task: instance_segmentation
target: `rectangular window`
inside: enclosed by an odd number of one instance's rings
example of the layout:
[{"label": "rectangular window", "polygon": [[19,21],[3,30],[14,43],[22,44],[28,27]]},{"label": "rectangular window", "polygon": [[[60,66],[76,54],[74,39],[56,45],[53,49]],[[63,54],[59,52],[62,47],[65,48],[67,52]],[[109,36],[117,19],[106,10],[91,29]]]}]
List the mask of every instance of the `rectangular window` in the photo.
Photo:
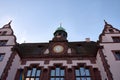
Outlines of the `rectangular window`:
[{"label": "rectangular window", "polygon": [[34,68],[30,69],[27,70],[27,74],[25,80],[40,80],[40,78],[41,70],[36,68],[35,66]]},{"label": "rectangular window", "polygon": [[0,36],[2,34],[1,30],[0,32]]},{"label": "rectangular window", "polygon": [[116,59],[116,60],[120,60],[120,51],[114,51],[114,55]]},{"label": "rectangular window", "polygon": [[76,80],[91,80],[90,70],[86,68],[82,67],[78,67],[80,68],[75,69],[75,72]]},{"label": "rectangular window", "polygon": [[114,43],[115,42],[120,42],[120,37],[112,37]]},{"label": "rectangular window", "polygon": [[0,61],[2,61],[4,57],[5,54],[4,53],[0,53]]},{"label": "rectangular window", "polygon": [[1,33],[0,31],[0,35],[6,35],[7,31],[2,31]]},{"label": "rectangular window", "polygon": [[0,46],[5,46],[7,42],[7,40],[0,40]]},{"label": "rectangular window", "polygon": [[109,32],[112,33],[114,32],[113,29],[109,29]]},{"label": "rectangular window", "polygon": [[59,67],[55,67],[57,68],[51,70],[51,72],[50,76],[51,76],[50,80],[66,80],[64,78],[65,74],[65,70]]},{"label": "rectangular window", "polygon": [[6,35],[7,31],[3,31],[2,35]]}]

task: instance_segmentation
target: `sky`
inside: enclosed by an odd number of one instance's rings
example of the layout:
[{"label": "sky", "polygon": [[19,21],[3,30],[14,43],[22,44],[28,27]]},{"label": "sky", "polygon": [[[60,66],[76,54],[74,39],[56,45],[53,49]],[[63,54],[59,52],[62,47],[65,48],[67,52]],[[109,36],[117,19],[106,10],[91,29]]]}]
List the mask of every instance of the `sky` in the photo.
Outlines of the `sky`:
[{"label": "sky", "polygon": [[62,27],[65,28],[65,29],[68,34],[68,41],[84,41],[86,37],[87,38],[90,38],[91,41],[97,41],[98,39],[98,37],[102,31],[104,27],[104,20],[105,20],[114,27],[118,29],[120,29],[120,0],[0,0],[0,28],[4,26],[3,25],[7,24],[11,19],[12,21],[11,26],[14,31],[15,36],[16,35],[18,44],[19,43],[25,43],[23,42],[30,43],[45,42],[49,42],[49,40],[52,40],[54,31],[60,26],[60,23],[62,23]]}]

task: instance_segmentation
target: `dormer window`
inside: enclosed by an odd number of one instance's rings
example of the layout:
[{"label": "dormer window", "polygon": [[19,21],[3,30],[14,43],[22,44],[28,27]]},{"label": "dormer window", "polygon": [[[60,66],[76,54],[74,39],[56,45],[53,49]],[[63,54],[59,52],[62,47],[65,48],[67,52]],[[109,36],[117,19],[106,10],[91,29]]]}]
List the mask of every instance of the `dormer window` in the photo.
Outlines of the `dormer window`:
[{"label": "dormer window", "polygon": [[109,29],[109,32],[112,33],[114,32],[113,29]]},{"label": "dormer window", "polygon": [[115,42],[120,42],[120,37],[112,37],[114,43]]},{"label": "dormer window", "polygon": [[7,31],[3,31],[2,35],[6,35]]},{"label": "dormer window", "polygon": [[2,61],[4,57],[5,54],[4,53],[0,53],[0,61]]},{"label": "dormer window", "polygon": [[2,35],[6,35],[7,31],[2,31],[1,30],[0,35],[4,36]]},{"label": "dormer window", "polygon": [[113,51],[114,55],[116,59],[116,60],[120,60],[120,51]]},{"label": "dormer window", "polygon": [[0,46],[5,46],[7,42],[7,40],[0,40]]}]

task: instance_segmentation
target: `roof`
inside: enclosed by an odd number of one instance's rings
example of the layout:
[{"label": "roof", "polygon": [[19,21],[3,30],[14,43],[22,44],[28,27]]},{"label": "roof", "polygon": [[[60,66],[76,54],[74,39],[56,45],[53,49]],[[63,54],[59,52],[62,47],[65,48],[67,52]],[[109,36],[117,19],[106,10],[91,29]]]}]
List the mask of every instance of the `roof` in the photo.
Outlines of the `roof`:
[{"label": "roof", "polygon": [[63,30],[61,31],[65,31],[65,29],[64,28],[60,26],[60,27],[57,28],[56,31]]},{"label": "roof", "polygon": [[[22,43],[24,44],[19,44],[15,46],[15,49],[18,51],[21,58],[30,57],[37,57],[35,58],[40,57],[47,57],[45,56],[50,57],[54,57],[54,54],[44,54],[45,50],[49,48],[49,43]],[[60,56],[67,56],[71,57],[74,56],[78,57],[79,55],[79,57],[82,56],[80,57],[85,56],[96,56],[98,48],[98,46],[96,42],[90,41],[92,42],[88,42],[82,41],[84,42],[68,42],[68,46],[71,50],[73,52],[70,54],[66,54],[64,55],[64,54]],[[61,55],[57,55],[59,56]]]}]

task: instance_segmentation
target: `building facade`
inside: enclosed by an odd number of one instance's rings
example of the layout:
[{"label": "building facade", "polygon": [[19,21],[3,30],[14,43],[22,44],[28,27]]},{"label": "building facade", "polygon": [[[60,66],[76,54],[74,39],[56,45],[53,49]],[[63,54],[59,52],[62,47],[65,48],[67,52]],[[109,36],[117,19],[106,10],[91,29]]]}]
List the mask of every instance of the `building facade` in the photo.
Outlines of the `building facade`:
[{"label": "building facade", "polygon": [[120,68],[119,70],[120,64],[120,30],[119,30],[115,28],[110,24],[109,24],[105,21],[104,29],[103,30],[99,36],[99,40],[97,42],[93,41],[91,41],[88,37],[85,41],[69,42],[67,39],[67,35],[68,37],[66,30],[62,27],[61,26],[57,28],[57,29],[54,33],[53,32],[54,36],[49,42],[43,43],[24,43],[20,44],[16,42],[16,36],[15,36],[10,24],[11,22],[5,25],[1,28],[0,29],[0,80],[119,80],[120,78]]}]

